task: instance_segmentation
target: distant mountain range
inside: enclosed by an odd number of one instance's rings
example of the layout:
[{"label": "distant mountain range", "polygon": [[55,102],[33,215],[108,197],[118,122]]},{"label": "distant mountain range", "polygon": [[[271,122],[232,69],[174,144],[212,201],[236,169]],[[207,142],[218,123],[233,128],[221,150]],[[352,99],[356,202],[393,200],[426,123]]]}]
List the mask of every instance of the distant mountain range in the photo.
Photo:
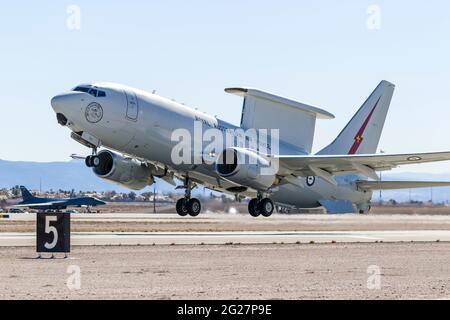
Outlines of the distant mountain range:
[{"label": "distant mountain range", "polygon": [[[50,162],[46,163],[19,161],[10,161],[0,160],[0,188],[9,188],[18,185],[23,185],[30,189],[39,190],[41,184],[43,190],[69,190],[73,189],[76,191],[109,191],[114,190],[117,192],[130,192],[131,190],[103,180],[97,177],[90,169],[86,167],[83,161],[75,160],[64,162]],[[174,192],[174,187],[164,181],[158,179],[155,185],[158,192]],[[153,191],[153,185],[141,191]]]},{"label": "distant mountain range", "polygon": [[[109,191],[114,190],[118,192],[129,192],[130,190],[105,181],[96,177],[94,173],[84,165],[83,161],[75,160],[64,162],[51,162],[47,163],[18,161],[8,161],[0,160],[0,188],[9,188],[16,185],[24,185],[31,189],[39,189],[41,182],[42,186],[42,190],[69,190],[73,189],[77,191]],[[425,202],[430,200],[432,192],[433,202],[443,202],[450,201],[450,187],[441,187],[443,188],[423,189],[411,189],[411,199]],[[383,173],[383,180],[408,180],[431,181],[450,181],[450,173],[435,174],[419,173],[394,173]],[[382,191],[382,199],[385,201],[392,199],[402,202],[409,201],[410,194],[409,190],[394,190],[392,191]],[[159,179],[156,183],[156,189],[160,192],[176,192],[173,186]],[[379,192],[375,191],[373,201],[379,201]],[[153,191],[153,186],[151,186],[140,192]],[[203,189],[197,189],[197,193],[203,192]]]}]

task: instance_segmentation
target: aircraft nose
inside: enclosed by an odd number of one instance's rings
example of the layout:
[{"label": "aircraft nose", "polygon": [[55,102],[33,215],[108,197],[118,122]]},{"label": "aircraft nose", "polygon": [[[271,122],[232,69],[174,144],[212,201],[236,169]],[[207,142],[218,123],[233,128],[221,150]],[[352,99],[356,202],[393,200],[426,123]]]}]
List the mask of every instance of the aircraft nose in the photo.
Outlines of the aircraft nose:
[{"label": "aircraft nose", "polygon": [[68,101],[67,94],[61,94],[56,96],[51,99],[51,105],[55,112],[59,112],[63,110],[61,109],[66,105]]},{"label": "aircraft nose", "polygon": [[67,117],[73,115],[73,111],[80,102],[80,96],[76,93],[63,93],[65,94],[60,94],[56,96],[51,99],[51,105],[56,114],[58,123],[64,126],[68,123]]},{"label": "aircraft nose", "polygon": [[65,103],[66,97],[66,95],[57,95],[51,99],[51,105],[56,114],[58,123],[63,126],[65,126],[66,125],[68,121],[66,117],[63,113],[64,109],[64,106],[68,103]]}]

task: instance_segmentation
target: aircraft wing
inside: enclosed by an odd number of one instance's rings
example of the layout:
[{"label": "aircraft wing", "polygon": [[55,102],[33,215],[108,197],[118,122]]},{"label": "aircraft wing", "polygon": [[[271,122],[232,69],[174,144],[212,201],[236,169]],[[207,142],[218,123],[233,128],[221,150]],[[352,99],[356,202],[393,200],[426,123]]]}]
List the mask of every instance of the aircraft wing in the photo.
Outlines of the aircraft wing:
[{"label": "aircraft wing", "polygon": [[274,156],[279,162],[280,167],[285,169],[292,174],[298,176],[318,176],[333,184],[337,184],[333,177],[335,175],[357,173],[376,180],[378,179],[376,171],[390,170],[400,165],[424,163],[450,160],[450,152],[435,152],[431,153],[392,154],[358,155],[360,154],[350,155],[284,155]]},{"label": "aircraft wing", "polygon": [[358,188],[365,190],[388,190],[401,189],[420,188],[435,187],[439,187],[450,186],[450,182],[445,182],[423,181],[356,181]]}]

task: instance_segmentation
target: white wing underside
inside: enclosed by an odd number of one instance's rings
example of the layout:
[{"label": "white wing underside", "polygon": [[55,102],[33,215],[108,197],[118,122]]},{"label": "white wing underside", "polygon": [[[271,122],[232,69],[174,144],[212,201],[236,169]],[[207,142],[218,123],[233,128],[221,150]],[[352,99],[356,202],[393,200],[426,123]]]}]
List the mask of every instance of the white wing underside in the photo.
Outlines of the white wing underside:
[{"label": "white wing underside", "polygon": [[356,173],[377,180],[378,178],[376,171],[381,171],[390,170],[401,165],[425,163],[450,160],[450,152],[435,152],[431,153],[392,154],[358,155],[315,155],[311,156],[295,155],[287,155],[273,156],[280,161],[280,166],[289,173],[296,176],[318,176],[335,185],[337,183],[332,176]]}]

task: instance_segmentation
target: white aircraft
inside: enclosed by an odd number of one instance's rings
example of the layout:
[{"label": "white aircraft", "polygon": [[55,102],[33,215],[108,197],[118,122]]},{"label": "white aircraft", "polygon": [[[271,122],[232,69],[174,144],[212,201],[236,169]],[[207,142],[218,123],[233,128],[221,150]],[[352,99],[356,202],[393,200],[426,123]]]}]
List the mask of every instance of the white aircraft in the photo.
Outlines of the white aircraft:
[{"label": "white aircraft", "polygon": [[[86,164],[99,177],[132,189],[139,190],[153,183],[156,176],[175,185],[174,177],[184,183],[176,188],[185,188],[185,196],[176,203],[177,214],[196,216],[201,212],[200,200],[191,197],[191,190],[199,185],[218,191],[251,198],[248,207],[251,216],[270,216],[276,205],[281,209],[324,207],[329,213],[368,212],[373,190],[442,186],[449,186],[450,182],[378,181],[377,171],[388,170],[401,165],[450,160],[450,152],[398,154],[375,154],[394,90],[394,85],[386,81],[382,81],[332,143],[316,154],[311,154],[316,119],[333,119],[333,115],[324,110],[259,90],[247,88],[229,88],[224,91],[244,97],[241,123],[238,127],[186,106],[151,93],[112,83],[97,83],[80,85],[66,93],[55,96],[51,101],[59,123],[71,129],[71,138],[92,149],[92,155],[85,157]],[[212,142],[196,131],[217,130],[225,142],[232,131],[232,142],[223,147],[207,148]],[[271,142],[254,142],[251,129],[264,129]],[[191,135],[192,142],[174,138],[174,133],[178,130]],[[187,155],[179,152],[180,145],[193,147]],[[188,161],[174,161],[174,155],[181,156]],[[100,147],[108,148],[97,152]],[[244,142],[252,142],[249,147]],[[278,135],[279,140],[271,139]]]}]

